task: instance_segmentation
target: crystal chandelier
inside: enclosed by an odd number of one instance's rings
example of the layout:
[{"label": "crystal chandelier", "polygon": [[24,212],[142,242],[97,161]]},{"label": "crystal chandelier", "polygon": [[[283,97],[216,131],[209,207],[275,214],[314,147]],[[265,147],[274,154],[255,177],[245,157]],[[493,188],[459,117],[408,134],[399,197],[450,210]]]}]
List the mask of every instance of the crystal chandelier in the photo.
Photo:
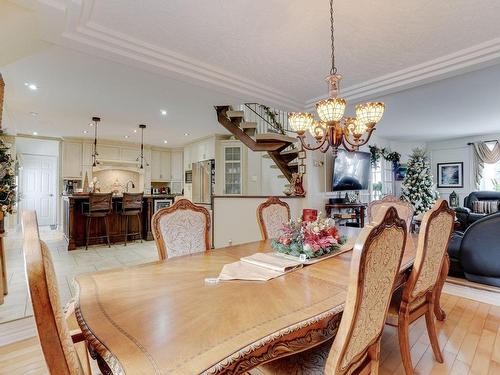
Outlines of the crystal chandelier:
[{"label": "crystal chandelier", "polygon": [[[370,102],[363,104],[359,104],[355,106],[356,117],[343,117],[347,103],[345,99],[339,97],[339,84],[342,77],[336,70],[334,54],[334,33],[333,0],[330,0],[331,46],[331,70],[326,79],[329,91],[329,98],[316,102],[316,108],[320,121],[315,121],[313,114],[302,112],[289,113],[288,120],[291,127],[296,133],[303,147],[308,150],[319,150],[324,153],[331,147],[335,159],[341,145],[349,152],[355,151],[368,142],[373,131],[383,115],[385,106],[380,102]],[[316,139],[316,145],[308,144],[305,139],[307,130]]]}]

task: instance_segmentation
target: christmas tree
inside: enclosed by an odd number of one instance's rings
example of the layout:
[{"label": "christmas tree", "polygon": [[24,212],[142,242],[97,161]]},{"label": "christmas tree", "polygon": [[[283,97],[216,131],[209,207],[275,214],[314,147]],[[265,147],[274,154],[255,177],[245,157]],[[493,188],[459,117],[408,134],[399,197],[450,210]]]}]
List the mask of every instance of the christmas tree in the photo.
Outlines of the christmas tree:
[{"label": "christmas tree", "polygon": [[438,197],[438,193],[434,187],[433,178],[431,173],[430,166],[427,156],[424,150],[420,149],[414,149],[407,166],[407,173],[402,183],[402,192],[401,199],[411,203],[415,209],[415,215],[423,214],[431,208]]},{"label": "christmas tree", "polygon": [[11,156],[9,152],[9,148],[1,138],[0,141],[0,208],[3,213],[13,213],[15,204],[15,180],[14,161]]}]

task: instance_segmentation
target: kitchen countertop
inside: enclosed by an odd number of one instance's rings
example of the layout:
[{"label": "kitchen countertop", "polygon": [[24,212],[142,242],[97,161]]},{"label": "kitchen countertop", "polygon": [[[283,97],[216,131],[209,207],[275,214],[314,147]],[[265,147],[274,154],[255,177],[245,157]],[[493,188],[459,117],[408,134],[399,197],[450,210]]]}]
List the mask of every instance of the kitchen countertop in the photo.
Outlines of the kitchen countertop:
[{"label": "kitchen countertop", "polygon": [[[180,195],[172,194],[144,194],[143,198],[162,199],[173,199],[177,196],[179,196]],[[74,194],[68,195],[64,195],[63,193],[62,197],[64,198],[81,199],[88,199],[88,194],[86,195]],[[123,197],[122,193],[121,195],[113,195],[113,199],[118,199]]]}]

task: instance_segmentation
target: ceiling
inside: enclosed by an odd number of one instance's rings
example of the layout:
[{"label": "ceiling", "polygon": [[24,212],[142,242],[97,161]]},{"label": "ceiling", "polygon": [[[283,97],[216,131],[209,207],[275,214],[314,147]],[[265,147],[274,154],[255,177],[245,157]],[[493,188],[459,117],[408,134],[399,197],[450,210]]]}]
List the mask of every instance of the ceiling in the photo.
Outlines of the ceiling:
[{"label": "ceiling", "polygon": [[[131,129],[139,122],[150,123],[149,140],[158,144],[168,137],[169,145],[181,145],[191,138],[199,137],[223,130],[215,121],[212,105],[253,100],[290,110],[311,109],[314,101],[326,94],[324,79],[330,64],[328,2],[324,0],[269,0],[265,2],[245,0],[218,0],[206,1],[182,0],[110,0],[104,1],[18,0],[10,3],[9,19],[33,19],[23,27],[9,24],[10,38],[3,32],[6,24],[0,17],[0,44],[14,39],[26,47],[14,55],[13,48],[7,49],[9,58],[0,58],[0,67],[7,84],[7,122],[18,131],[30,132],[37,127],[46,135],[80,135],[91,115],[100,114],[103,118],[103,131],[110,137],[123,137],[125,129]],[[419,0],[387,0],[382,2],[337,0],[335,4],[337,65],[343,76],[343,95],[352,102],[389,95],[389,104],[393,93],[500,63],[500,29],[498,23],[500,4],[497,0],[467,0],[441,1]],[[410,136],[414,129],[407,129],[395,115],[400,112],[390,104],[384,121],[389,137]],[[41,89],[30,93],[23,84],[29,80],[36,82]],[[159,110],[165,106],[168,111],[167,119],[160,116]],[[409,101],[408,107],[417,113],[420,107]],[[479,130],[468,127],[469,132]]]}]

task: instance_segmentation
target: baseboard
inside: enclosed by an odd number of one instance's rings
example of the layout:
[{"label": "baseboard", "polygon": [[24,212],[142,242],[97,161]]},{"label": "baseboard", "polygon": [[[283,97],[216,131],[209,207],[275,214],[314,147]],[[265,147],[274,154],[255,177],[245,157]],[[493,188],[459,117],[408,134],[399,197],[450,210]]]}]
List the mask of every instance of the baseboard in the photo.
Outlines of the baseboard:
[{"label": "baseboard", "polygon": [[483,290],[491,292],[500,293],[500,288],[498,287],[482,284],[470,281],[465,279],[454,277],[448,276],[446,281],[453,284],[464,286],[476,289]]}]

